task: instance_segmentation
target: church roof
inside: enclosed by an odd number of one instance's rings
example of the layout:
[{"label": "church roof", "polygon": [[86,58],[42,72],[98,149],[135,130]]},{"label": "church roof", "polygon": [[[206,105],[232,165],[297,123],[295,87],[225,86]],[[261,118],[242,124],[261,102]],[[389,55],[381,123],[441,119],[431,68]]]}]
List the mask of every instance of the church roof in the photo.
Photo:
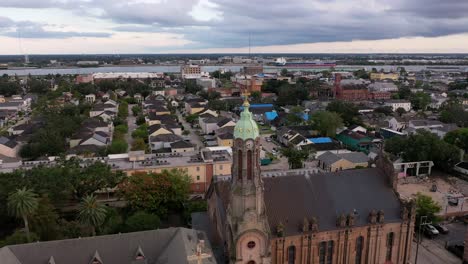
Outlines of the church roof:
[{"label": "church roof", "polygon": [[240,138],[244,140],[249,139],[255,139],[260,136],[259,135],[259,130],[256,122],[252,119],[252,114],[249,110],[249,104],[246,100],[244,104],[244,110],[240,113],[241,117],[239,121],[237,123],[234,129],[234,138]]},{"label": "church roof", "polygon": [[93,259],[105,264],[128,264],[137,263],[137,257],[143,257],[145,261],[141,263],[153,264],[180,263],[193,264],[198,263],[195,256],[198,243],[202,240],[206,243],[202,252],[211,255],[203,258],[201,263],[205,264],[216,263],[216,259],[213,256],[209,242],[205,233],[197,230],[182,228],[168,228],[148,231],[92,237],[33,243],[7,246],[0,249],[0,255],[1,263],[30,264],[28,263],[50,263],[51,260],[56,263],[78,264],[91,263]]},{"label": "church roof", "polygon": [[284,225],[284,232],[285,236],[300,234],[303,221],[305,217],[309,219],[317,218],[319,231],[326,231],[339,229],[336,226],[337,217],[342,214],[355,213],[355,226],[364,226],[368,224],[368,217],[371,210],[383,210],[385,215],[385,222],[400,222],[400,202],[393,190],[387,183],[385,175],[378,169],[373,169],[350,170],[337,172],[295,175],[263,179],[265,192],[264,196],[268,220],[272,233],[276,235],[276,228],[280,222]]}]

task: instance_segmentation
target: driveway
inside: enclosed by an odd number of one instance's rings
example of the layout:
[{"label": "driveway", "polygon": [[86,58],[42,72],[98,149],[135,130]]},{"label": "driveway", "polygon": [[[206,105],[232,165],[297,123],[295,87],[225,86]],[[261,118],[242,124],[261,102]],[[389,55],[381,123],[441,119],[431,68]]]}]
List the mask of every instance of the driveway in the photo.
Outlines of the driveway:
[{"label": "driveway", "polygon": [[132,107],[136,105],[134,104],[129,104],[128,107],[128,112],[129,114],[127,118],[128,131],[126,135],[125,134],[125,138],[128,144],[128,150],[130,151],[132,145],[134,140],[133,141],[132,135],[131,137],[133,131],[137,128],[136,122],[136,118],[137,117],[133,116]]}]

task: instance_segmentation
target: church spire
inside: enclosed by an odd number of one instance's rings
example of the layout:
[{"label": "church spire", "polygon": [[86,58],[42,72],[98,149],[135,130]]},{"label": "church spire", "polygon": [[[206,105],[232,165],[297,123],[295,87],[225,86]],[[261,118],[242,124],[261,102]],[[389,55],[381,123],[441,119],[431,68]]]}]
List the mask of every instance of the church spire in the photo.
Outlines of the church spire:
[{"label": "church spire", "polygon": [[240,115],[240,119],[237,123],[234,129],[234,137],[235,139],[239,138],[243,140],[251,139],[255,140],[259,135],[259,131],[257,123],[253,120],[253,117],[251,112],[249,111],[250,105],[246,96],[243,105],[243,110]]}]

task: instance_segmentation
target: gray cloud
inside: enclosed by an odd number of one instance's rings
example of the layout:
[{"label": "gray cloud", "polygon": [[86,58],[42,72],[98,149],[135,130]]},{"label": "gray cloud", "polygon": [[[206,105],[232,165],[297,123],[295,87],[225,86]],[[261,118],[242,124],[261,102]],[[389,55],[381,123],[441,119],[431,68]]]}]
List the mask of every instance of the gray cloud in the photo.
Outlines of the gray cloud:
[{"label": "gray cloud", "polygon": [[45,30],[44,27],[46,25],[29,21],[14,21],[8,18],[0,17],[0,35],[11,37],[33,38],[56,39],[62,39],[76,37],[83,37],[104,38],[109,37],[113,34],[108,33],[94,32],[85,32],[63,31],[57,31]]},{"label": "gray cloud", "polygon": [[[221,20],[200,21],[189,14],[200,0],[143,1],[143,0],[1,0],[0,6],[28,8],[41,8],[52,7],[72,10],[81,15],[96,16],[96,13],[86,13],[90,8],[100,10],[99,18],[113,20],[116,24],[114,31],[139,32],[166,32],[183,34],[185,38],[195,42],[190,48],[229,47],[246,47],[250,33],[253,46],[356,40],[370,40],[418,36],[433,37],[468,32],[468,2],[464,0],[348,0],[254,0],[209,0],[214,4],[216,13],[221,14]],[[103,33],[60,32],[57,37],[93,35],[97,37],[106,37]],[[42,32],[36,28],[30,33],[30,37],[53,35],[53,33]],[[0,26],[9,22],[0,20]]]}]

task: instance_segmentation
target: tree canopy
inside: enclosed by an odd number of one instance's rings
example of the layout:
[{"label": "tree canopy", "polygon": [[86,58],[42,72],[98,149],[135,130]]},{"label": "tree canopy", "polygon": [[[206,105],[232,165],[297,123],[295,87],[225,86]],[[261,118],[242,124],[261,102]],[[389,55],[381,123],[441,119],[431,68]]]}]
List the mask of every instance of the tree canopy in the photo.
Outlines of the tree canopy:
[{"label": "tree canopy", "polygon": [[169,208],[177,208],[187,199],[190,188],[191,178],[183,171],[174,169],[169,171],[165,170],[160,173],[137,173],[124,179],[119,188],[121,196],[127,201],[132,209],[137,210],[142,210],[156,214],[162,217],[166,215]]},{"label": "tree canopy", "polygon": [[356,124],[360,124],[362,123],[360,119],[358,109],[354,104],[347,102],[336,100],[335,100],[328,105],[326,109],[328,111],[335,112],[339,114],[343,120],[344,124],[348,126]]},{"label": "tree canopy", "polygon": [[336,130],[339,128],[343,127],[343,121],[339,114],[335,112],[325,111],[318,111],[312,114],[311,122],[315,130],[318,130],[322,136],[333,137],[336,135]]},{"label": "tree canopy", "polygon": [[425,161],[429,160],[434,162],[435,166],[444,170],[450,170],[460,159],[460,152],[458,148],[442,140],[436,135],[428,131],[420,130],[416,134],[412,134],[405,138],[403,137],[394,137],[385,141],[385,149],[386,151],[395,155],[401,155],[404,161]]}]

